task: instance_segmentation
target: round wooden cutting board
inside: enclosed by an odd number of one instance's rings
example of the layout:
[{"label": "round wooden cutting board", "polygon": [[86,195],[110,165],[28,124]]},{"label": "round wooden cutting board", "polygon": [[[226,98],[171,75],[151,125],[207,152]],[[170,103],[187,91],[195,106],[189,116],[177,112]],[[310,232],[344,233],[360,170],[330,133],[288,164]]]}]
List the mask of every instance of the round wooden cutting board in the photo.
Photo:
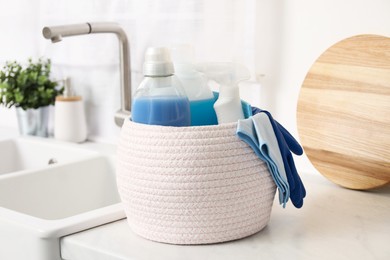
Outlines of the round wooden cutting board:
[{"label": "round wooden cutting board", "polygon": [[390,183],[390,38],[376,35],[359,35],[344,40],[337,43],[324,52],[313,65],[306,76],[300,92],[298,103],[297,120],[299,135],[305,151],[311,162],[320,173],[333,182],[347,188],[362,190],[379,187]]}]

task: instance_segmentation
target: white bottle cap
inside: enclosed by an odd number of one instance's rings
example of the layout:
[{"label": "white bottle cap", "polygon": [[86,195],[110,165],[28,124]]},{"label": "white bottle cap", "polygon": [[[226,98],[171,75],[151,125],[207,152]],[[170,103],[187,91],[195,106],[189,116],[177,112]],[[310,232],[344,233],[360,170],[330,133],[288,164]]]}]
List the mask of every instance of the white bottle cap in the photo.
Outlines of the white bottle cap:
[{"label": "white bottle cap", "polygon": [[166,48],[155,47],[152,47],[148,48],[145,54],[145,61],[143,67],[144,76],[169,76],[174,74],[174,69],[173,64],[171,60],[169,50]]}]

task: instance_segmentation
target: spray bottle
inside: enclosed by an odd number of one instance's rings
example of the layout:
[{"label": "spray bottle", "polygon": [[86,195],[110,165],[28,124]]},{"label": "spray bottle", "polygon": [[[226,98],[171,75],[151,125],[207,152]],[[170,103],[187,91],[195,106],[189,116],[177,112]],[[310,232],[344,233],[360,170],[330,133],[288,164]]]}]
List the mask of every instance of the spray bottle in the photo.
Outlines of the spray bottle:
[{"label": "spray bottle", "polygon": [[214,109],[216,113],[218,121],[218,124],[234,122],[240,119],[244,119],[244,114],[242,108],[238,84],[239,82],[250,79],[250,74],[248,69],[243,65],[235,63],[206,63],[197,65],[197,70],[205,74],[209,79],[217,82],[220,87],[218,100],[214,104]]}]

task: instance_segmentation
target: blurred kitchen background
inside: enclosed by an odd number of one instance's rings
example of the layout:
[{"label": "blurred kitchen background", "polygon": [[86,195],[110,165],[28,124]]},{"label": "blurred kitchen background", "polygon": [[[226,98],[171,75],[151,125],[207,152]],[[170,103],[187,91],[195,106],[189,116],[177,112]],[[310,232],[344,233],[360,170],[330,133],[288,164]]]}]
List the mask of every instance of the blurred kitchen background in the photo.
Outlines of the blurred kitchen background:
[{"label": "blurred kitchen background", "polygon": [[[170,46],[186,43],[192,44],[196,51],[196,61],[233,61],[242,63],[250,69],[252,76],[251,81],[240,85],[241,97],[252,104],[268,110],[297,137],[296,122],[296,106],[300,87],[311,65],[323,51],[338,41],[356,34],[375,34],[390,35],[390,0],[207,0],[51,0],[0,0],[0,63],[1,67],[7,60],[27,61],[28,57],[37,58],[43,56],[52,59],[52,74],[55,79],[70,77],[74,88],[85,99],[90,140],[116,142],[120,130],[113,122],[114,113],[119,107],[119,97],[118,42],[114,35],[105,34],[66,38],[62,42],[54,44],[42,37],[41,31],[44,26],[100,21],[112,21],[120,23],[128,35],[130,41],[132,74],[132,86],[133,92],[142,79],[142,67],[144,52],[148,46]],[[17,129],[15,110],[0,107],[0,127],[9,127]]]}]

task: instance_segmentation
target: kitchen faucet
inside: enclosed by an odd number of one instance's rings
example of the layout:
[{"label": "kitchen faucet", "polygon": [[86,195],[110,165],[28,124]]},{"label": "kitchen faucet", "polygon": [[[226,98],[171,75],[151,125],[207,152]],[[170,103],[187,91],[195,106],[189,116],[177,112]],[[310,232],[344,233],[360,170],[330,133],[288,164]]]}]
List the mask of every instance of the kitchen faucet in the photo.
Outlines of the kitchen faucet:
[{"label": "kitchen faucet", "polygon": [[117,23],[109,22],[95,22],[93,23],[89,23],[75,24],[56,26],[44,27],[42,31],[44,37],[51,40],[53,44],[61,41],[63,37],[89,34],[96,33],[113,33],[117,35],[120,44],[119,48],[120,54],[120,83],[121,107],[115,115],[115,122],[120,128],[123,124],[124,120],[129,118],[131,114],[130,110],[131,106],[131,81],[130,58],[129,42],[125,32]]}]

